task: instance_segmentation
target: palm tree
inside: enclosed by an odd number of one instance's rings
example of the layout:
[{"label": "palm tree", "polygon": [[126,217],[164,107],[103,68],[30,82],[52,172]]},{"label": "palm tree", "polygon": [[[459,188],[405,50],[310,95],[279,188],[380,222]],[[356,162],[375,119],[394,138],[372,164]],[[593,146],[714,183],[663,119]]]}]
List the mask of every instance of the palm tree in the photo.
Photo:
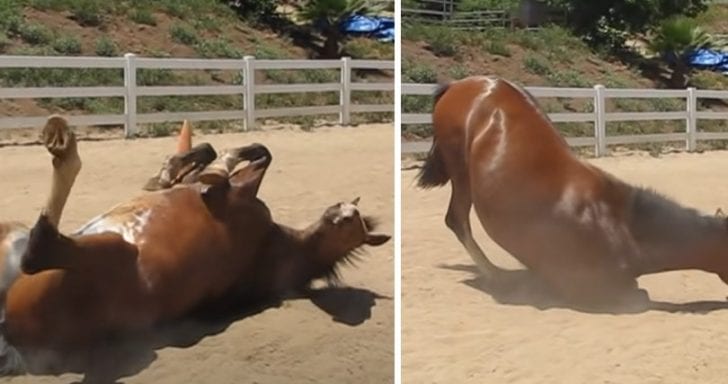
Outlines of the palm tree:
[{"label": "palm tree", "polygon": [[340,50],[340,44],[344,37],[340,30],[341,23],[354,14],[367,14],[379,11],[382,5],[372,5],[368,0],[308,0],[302,8],[300,16],[320,30],[324,38],[324,43],[322,51],[322,57],[327,58],[335,58],[339,56]]},{"label": "palm tree", "polygon": [[689,61],[693,53],[701,49],[707,49],[721,45],[697,25],[696,20],[685,17],[677,17],[665,21],[658,26],[651,41],[647,45],[648,49],[662,58],[671,70],[670,85],[674,88],[685,88],[692,70]]}]

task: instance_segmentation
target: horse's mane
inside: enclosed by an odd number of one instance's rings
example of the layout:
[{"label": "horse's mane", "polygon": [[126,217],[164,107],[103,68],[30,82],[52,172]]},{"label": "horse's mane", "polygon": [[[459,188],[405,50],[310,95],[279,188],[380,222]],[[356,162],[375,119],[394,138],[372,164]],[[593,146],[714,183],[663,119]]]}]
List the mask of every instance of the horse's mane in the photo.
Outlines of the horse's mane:
[{"label": "horse's mane", "polygon": [[[325,267],[318,278],[323,278],[331,285],[335,285],[339,284],[341,280],[340,271],[340,267],[343,265],[349,265],[355,268],[357,263],[366,253],[366,249],[363,244],[358,247],[353,249],[333,264]],[[361,216],[367,231],[374,231],[380,224],[380,220],[372,216]]]},{"label": "horse's mane", "polygon": [[728,232],[725,220],[711,215],[705,215],[694,209],[685,207],[652,189],[639,187],[632,187],[630,227],[635,238],[638,242],[651,243],[672,244],[683,247],[691,246],[690,242],[702,239],[709,233],[717,233]]}]

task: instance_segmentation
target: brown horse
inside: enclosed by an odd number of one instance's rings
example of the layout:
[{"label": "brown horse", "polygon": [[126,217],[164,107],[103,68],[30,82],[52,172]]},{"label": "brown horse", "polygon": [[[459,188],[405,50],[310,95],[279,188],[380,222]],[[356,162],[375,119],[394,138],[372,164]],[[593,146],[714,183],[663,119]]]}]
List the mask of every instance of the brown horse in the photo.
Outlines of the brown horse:
[{"label": "brown horse", "polygon": [[[193,182],[146,194],[118,206],[93,220],[69,237],[58,232],[57,227],[63,207],[80,165],[75,139],[62,118],[54,117],[47,124],[45,143],[53,155],[54,171],[51,198],[32,229],[17,225],[3,227],[0,254],[4,259],[3,283],[5,300],[1,335],[5,338],[5,372],[23,370],[23,355],[39,351],[70,352],[83,349],[109,335],[146,329],[160,323],[180,318],[205,305],[278,296],[288,291],[305,290],[314,279],[335,278],[338,266],[364,245],[378,246],[388,241],[390,236],[372,233],[376,221],[359,213],[357,202],[339,203],[326,209],[322,217],[305,229],[299,230],[275,223],[268,208],[257,196],[258,189],[271,160],[271,154],[263,145],[255,144],[229,151],[197,174],[198,179],[210,178],[211,183]],[[188,162],[208,162],[210,146],[203,145],[172,157],[182,170],[199,169]]]},{"label": "brown horse", "polygon": [[433,116],[434,140],[430,153],[418,178],[419,187],[429,188],[451,183],[452,193],[445,221],[487,279],[497,280],[504,275],[485,255],[472,236],[469,215],[472,205],[485,231],[494,241],[566,298],[584,304],[613,302],[624,298],[646,300],[646,292],[638,289],[636,278],[642,275],[672,270],[695,269],[716,273],[728,283],[728,225],[724,219],[703,215],[692,209],[685,208],[651,190],[630,186],[611,175],[577,158],[531,96],[519,87],[503,79],[491,77],[471,77],[443,86],[436,92]]}]

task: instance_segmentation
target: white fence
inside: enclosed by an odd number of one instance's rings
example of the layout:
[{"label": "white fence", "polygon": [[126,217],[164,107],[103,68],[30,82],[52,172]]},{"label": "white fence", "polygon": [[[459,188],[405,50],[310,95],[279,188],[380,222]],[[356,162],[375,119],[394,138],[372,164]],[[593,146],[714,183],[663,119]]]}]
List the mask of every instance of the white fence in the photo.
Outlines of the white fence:
[{"label": "white fence", "polygon": [[[680,141],[685,141],[685,146],[688,151],[694,151],[698,140],[728,140],[728,132],[699,132],[697,128],[698,119],[715,120],[728,119],[728,112],[698,111],[698,98],[728,99],[728,91],[700,90],[693,88],[682,90],[636,89],[608,89],[601,85],[597,85],[592,88],[567,88],[525,87],[535,98],[588,98],[593,100],[594,111],[583,113],[550,113],[549,118],[554,122],[594,122],[594,135],[589,137],[566,137],[570,146],[594,146],[596,156],[604,156],[607,152],[607,145]],[[686,110],[659,112],[607,112],[605,100],[611,98],[681,98],[686,100]],[[606,126],[607,122],[644,121],[653,121],[656,120],[685,120],[685,132],[670,133],[607,136]],[[432,95],[438,85],[432,84],[402,84],[402,95]],[[431,124],[431,115],[419,113],[402,113],[402,124]],[[402,142],[402,153],[421,153],[429,150],[430,142]]]},{"label": "white fence", "polygon": [[[352,70],[361,69],[394,70],[394,63],[390,61],[356,60],[345,58],[338,60],[258,60],[249,55],[242,59],[178,59],[137,57],[133,54],[127,54],[123,57],[113,58],[94,57],[0,56],[0,68],[72,68],[79,69],[94,68],[123,69],[124,86],[5,88],[0,88],[0,98],[13,98],[124,97],[124,113],[109,115],[79,115],[69,116],[69,123],[76,125],[124,125],[127,138],[137,133],[137,124],[188,120],[192,121],[231,120],[242,119],[245,123],[245,130],[254,129],[256,119],[261,118],[330,114],[339,114],[339,123],[348,126],[352,113],[381,112],[393,112],[393,104],[351,104],[351,91],[394,91],[393,82],[382,83],[352,82]],[[229,95],[243,94],[243,104],[240,109],[217,111],[185,112],[137,113],[137,96],[152,96]],[[137,86],[137,69],[224,70],[241,71],[243,85],[229,85]],[[261,109],[255,109],[255,96],[261,94],[328,92],[339,92],[340,100],[338,105]],[[318,69],[338,69],[340,73],[340,82],[306,84],[255,84],[255,71],[260,70],[285,70]],[[36,117],[0,117],[0,129],[42,126],[47,116]]]}]

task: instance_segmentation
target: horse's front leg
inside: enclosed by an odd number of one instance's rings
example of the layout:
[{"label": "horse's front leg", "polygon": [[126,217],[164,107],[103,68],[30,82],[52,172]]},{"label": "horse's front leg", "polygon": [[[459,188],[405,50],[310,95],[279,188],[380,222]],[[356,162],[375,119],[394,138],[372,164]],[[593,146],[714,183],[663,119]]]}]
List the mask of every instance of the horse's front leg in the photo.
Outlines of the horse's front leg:
[{"label": "horse's front leg", "polygon": [[66,120],[59,116],[51,116],[42,130],[41,138],[46,148],[53,157],[52,162],[53,168],[51,192],[35,226],[31,229],[27,247],[21,259],[21,270],[26,273],[36,273],[55,263],[55,255],[71,250],[73,246],[72,242],[59,234],[57,229],[66,203],[75,180],[81,168],[81,162],[74,133],[69,128]]}]

